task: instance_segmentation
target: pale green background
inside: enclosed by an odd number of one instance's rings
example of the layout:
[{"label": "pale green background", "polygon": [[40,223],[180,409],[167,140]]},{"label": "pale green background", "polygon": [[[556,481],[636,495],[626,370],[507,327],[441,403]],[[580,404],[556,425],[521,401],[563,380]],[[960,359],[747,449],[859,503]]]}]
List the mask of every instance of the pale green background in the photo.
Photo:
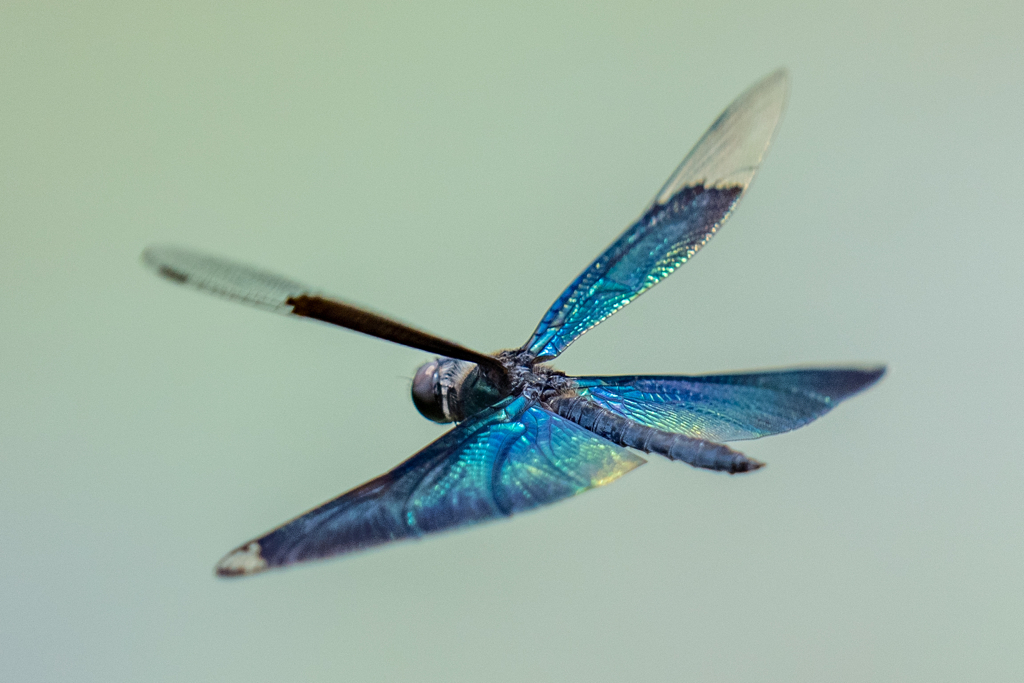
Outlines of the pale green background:
[{"label": "pale green background", "polygon": [[[46,3],[5,1],[0,20],[0,679],[15,681],[1024,681],[1024,361],[1021,316],[1024,305],[1024,3],[641,2],[616,4],[516,3]],[[776,145],[739,214],[692,264],[570,348],[558,365],[575,374],[706,372],[813,363],[889,362],[884,382],[804,431],[740,446],[770,466],[753,476],[729,478],[658,460],[605,489],[518,519],[248,580],[216,581],[211,566],[232,546],[387,469],[443,431],[413,412],[407,380],[427,355],[324,326],[279,318],[173,287],[142,269],[137,256],[148,243],[181,243],[269,267],[486,351],[521,344],[563,286],[633,219],[719,111],[754,80],[782,64],[793,72],[793,94]]]}]

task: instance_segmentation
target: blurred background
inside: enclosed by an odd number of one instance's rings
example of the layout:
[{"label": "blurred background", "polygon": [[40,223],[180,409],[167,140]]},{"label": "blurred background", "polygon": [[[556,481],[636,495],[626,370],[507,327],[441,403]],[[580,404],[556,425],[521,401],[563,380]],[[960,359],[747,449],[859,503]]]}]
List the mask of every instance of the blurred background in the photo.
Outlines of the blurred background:
[{"label": "blurred background", "polygon": [[[8,2],[0,10],[0,660],[10,681],[1016,681],[1024,679],[1022,451],[1024,183],[1024,5],[1018,2],[774,2],[512,3]],[[706,250],[678,273],[573,345],[557,365],[574,374],[698,373],[813,364],[889,363],[883,382],[806,429],[738,447],[770,465],[755,475],[729,478],[658,460],[609,487],[513,520],[245,580],[216,580],[211,568],[226,550],[399,463],[445,430],[418,417],[408,397],[410,379],[425,354],[325,326],[277,317],[171,286],[139,265],[148,243],[176,243],[264,266],[484,351],[520,345],[564,286],[637,215],[718,113],[749,84],[780,65],[792,70],[792,97],[774,147],[740,210]]]}]

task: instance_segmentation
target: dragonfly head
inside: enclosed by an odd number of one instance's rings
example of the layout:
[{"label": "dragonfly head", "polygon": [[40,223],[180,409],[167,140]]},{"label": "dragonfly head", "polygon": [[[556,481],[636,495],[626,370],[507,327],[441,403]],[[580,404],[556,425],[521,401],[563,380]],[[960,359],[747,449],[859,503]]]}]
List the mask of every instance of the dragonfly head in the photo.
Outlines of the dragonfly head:
[{"label": "dragonfly head", "polygon": [[488,373],[482,372],[479,365],[466,361],[442,357],[422,365],[416,372],[411,389],[413,402],[418,411],[426,418],[439,423],[460,421],[491,405],[507,395],[508,389],[502,391]]},{"label": "dragonfly head", "polygon": [[422,365],[416,372],[411,389],[412,399],[417,410],[427,419],[440,423],[454,422],[461,417],[456,405],[459,386],[473,364],[458,360],[441,357]]}]

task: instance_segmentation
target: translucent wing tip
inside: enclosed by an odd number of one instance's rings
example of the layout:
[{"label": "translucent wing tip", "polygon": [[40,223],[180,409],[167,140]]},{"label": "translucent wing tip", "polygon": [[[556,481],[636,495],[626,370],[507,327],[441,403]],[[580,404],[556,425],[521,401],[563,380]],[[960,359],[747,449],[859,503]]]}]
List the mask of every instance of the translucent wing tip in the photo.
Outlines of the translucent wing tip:
[{"label": "translucent wing tip", "polygon": [[[755,102],[765,118],[773,121],[773,127],[776,131],[789,99],[791,79],[788,69],[781,67],[765,77],[749,89],[741,98],[749,96]],[[774,129],[769,138],[766,148],[774,137]]]},{"label": "translucent wing tip", "polygon": [[738,187],[745,190],[753,178],[774,138],[788,98],[790,78],[786,68],[779,68],[752,85],[740,95],[725,109],[691,151],[656,197],[655,203],[664,205],[683,188],[698,185],[713,187]]},{"label": "translucent wing tip", "polygon": [[791,78],[786,67],[780,67],[747,89],[726,109],[721,118],[732,116],[738,118],[737,127],[748,139],[756,155],[755,167],[760,164],[771,145],[788,102]]},{"label": "translucent wing tip", "polygon": [[142,263],[153,270],[159,275],[180,284],[188,283],[189,275],[174,267],[178,250],[172,247],[166,247],[150,246],[143,250],[141,257]]},{"label": "translucent wing tip", "polygon": [[788,69],[785,67],[779,67],[750,88],[750,90],[755,90],[763,87],[767,89],[782,89],[784,99],[788,92],[791,79]]},{"label": "translucent wing tip", "polygon": [[746,90],[727,108],[726,113],[738,110],[751,109],[771,120],[778,121],[788,100],[791,79],[788,70],[784,67],[780,67],[751,86]]},{"label": "translucent wing tip", "polygon": [[175,283],[190,286],[216,295],[240,301],[262,308],[275,311],[290,310],[287,302],[289,298],[311,293],[310,288],[300,283],[264,270],[193,250],[174,246],[149,246],[142,253],[140,261],[159,275]]}]

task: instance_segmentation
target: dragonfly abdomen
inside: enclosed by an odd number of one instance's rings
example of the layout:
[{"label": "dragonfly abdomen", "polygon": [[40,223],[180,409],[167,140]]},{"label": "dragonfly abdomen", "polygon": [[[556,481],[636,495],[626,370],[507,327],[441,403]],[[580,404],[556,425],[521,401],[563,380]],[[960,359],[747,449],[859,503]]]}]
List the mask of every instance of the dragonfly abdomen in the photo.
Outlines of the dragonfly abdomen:
[{"label": "dragonfly abdomen", "polygon": [[721,444],[661,430],[637,423],[610,410],[585,397],[579,396],[559,396],[548,401],[549,407],[561,416],[574,422],[596,434],[617,444],[656,454],[701,468],[734,474],[759,469],[764,464]]}]

